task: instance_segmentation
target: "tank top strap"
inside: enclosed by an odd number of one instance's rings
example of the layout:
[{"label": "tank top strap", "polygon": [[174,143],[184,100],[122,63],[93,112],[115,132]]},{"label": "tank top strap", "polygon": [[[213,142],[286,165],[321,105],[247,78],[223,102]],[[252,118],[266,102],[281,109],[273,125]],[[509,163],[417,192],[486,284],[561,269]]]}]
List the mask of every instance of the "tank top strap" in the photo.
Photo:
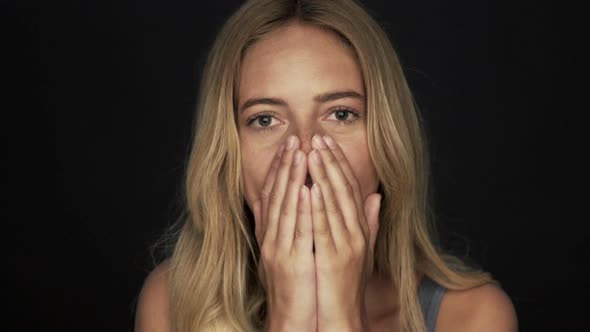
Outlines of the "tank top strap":
[{"label": "tank top strap", "polygon": [[435,330],[437,316],[442,298],[445,292],[445,288],[440,285],[424,274],[420,284],[418,293],[420,306],[423,314],[428,332],[434,332]]}]

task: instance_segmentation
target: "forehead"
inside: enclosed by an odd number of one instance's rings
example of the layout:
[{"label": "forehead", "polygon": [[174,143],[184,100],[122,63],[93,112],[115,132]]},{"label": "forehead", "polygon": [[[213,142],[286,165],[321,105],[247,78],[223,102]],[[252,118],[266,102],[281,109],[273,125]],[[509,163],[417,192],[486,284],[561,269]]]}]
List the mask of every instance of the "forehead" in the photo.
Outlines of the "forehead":
[{"label": "forehead", "polygon": [[277,29],[250,47],[246,53],[242,62],[240,71],[239,94],[240,101],[250,97],[282,94],[287,96],[313,94],[345,88],[363,92],[363,86],[362,73],[353,51],[339,39],[335,33],[314,26],[295,23]]}]

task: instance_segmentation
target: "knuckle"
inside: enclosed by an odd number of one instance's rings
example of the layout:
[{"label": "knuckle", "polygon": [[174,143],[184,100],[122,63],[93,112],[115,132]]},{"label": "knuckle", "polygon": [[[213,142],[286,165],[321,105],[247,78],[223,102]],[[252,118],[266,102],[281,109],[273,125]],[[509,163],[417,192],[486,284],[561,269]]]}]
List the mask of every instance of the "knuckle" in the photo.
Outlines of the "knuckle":
[{"label": "knuckle", "polygon": [[294,238],[304,238],[307,234],[307,232],[303,229],[299,227],[296,227],[294,236],[296,237]]},{"label": "knuckle", "polygon": [[350,241],[353,252],[359,254],[357,253],[362,253],[365,251],[366,247],[366,241],[364,237],[362,236],[356,236]]},{"label": "knuckle", "polygon": [[271,193],[269,195],[269,200],[270,204],[274,205],[278,203],[279,203],[279,196],[277,192],[275,191],[271,191]]},{"label": "knuckle", "polygon": [[341,153],[336,153],[335,156],[336,161],[340,164],[343,164],[347,162],[347,160],[346,160],[344,155]]},{"label": "knuckle", "polygon": [[281,208],[280,212],[280,216],[283,218],[287,218],[291,215],[289,206],[288,208],[286,205],[285,207]]},{"label": "knuckle", "polygon": [[329,176],[328,178],[327,172],[323,171],[325,172],[320,172],[319,177],[319,181],[322,183],[328,182],[329,180]]},{"label": "knuckle", "polygon": [[340,212],[337,205],[333,202],[332,201],[328,201],[326,204],[326,210],[330,213],[332,213],[338,215],[340,214]]},{"label": "knuckle", "polygon": [[314,234],[321,237],[325,237],[330,235],[330,227],[329,229],[328,225],[323,225],[318,227],[313,230]]},{"label": "knuckle", "polygon": [[333,153],[326,153],[325,157],[326,161],[326,162],[331,163],[332,163],[336,162],[336,158],[334,157]]},{"label": "knuckle", "polygon": [[352,247],[352,244],[349,244],[338,248],[339,257],[339,261],[343,264],[346,264],[346,262],[351,260],[352,257],[354,257],[354,251]]},{"label": "knuckle", "polygon": [[280,167],[289,167],[291,165],[290,158],[289,158],[287,153],[285,153],[281,159],[280,162]]},{"label": "knuckle", "polygon": [[271,194],[271,190],[267,189],[269,188],[264,188],[261,193],[261,198],[267,200],[270,198]]},{"label": "knuckle", "polygon": [[260,256],[262,261],[267,262],[271,261],[273,259],[274,255],[274,251],[270,249],[268,245],[263,245],[260,250]]}]

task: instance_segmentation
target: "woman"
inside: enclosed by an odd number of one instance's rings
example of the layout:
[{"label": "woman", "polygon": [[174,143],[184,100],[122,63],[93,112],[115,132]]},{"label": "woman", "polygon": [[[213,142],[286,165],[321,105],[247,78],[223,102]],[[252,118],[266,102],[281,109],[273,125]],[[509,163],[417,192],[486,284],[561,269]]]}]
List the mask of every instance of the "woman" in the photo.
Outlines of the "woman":
[{"label": "woman", "polygon": [[517,321],[511,301],[488,273],[471,269],[433,244],[427,210],[428,161],[420,123],[402,69],[386,34],[358,3],[351,0],[329,1],[259,0],[245,2],[222,28],[210,52],[201,83],[196,132],[186,175],[187,218],[183,221],[171,255],[146,278],[137,307],[136,331],[517,331]]}]

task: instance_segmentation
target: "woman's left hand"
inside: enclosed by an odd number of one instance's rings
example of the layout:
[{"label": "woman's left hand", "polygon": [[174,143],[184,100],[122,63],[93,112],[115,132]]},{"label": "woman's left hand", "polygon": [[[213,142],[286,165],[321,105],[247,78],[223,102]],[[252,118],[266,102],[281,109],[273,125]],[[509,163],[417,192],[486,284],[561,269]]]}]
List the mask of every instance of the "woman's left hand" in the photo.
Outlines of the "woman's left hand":
[{"label": "woman's left hand", "polygon": [[368,318],[365,306],[365,292],[367,281],[373,271],[374,245],[379,224],[378,220],[381,195],[376,193],[370,194],[363,202],[359,184],[342,150],[331,137],[315,135],[311,142],[315,150],[310,153],[308,169],[315,184],[311,190],[313,231],[315,250],[316,278],[317,284],[318,332],[347,331],[369,331]]}]

